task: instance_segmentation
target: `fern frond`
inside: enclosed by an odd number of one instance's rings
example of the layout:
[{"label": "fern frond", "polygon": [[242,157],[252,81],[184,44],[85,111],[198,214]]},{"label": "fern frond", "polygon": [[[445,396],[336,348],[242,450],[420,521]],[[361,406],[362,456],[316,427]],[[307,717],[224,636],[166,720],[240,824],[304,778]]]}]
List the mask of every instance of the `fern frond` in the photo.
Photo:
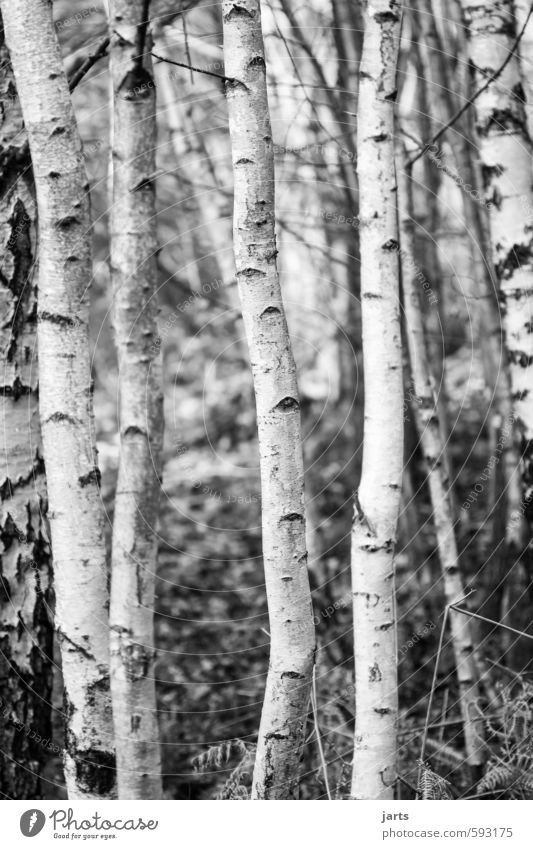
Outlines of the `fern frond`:
[{"label": "fern frond", "polygon": [[453,796],[451,791],[453,786],[448,781],[431,770],[427,764],[419,761],[420,772],[417,791],[422,800],[452,800]]}]

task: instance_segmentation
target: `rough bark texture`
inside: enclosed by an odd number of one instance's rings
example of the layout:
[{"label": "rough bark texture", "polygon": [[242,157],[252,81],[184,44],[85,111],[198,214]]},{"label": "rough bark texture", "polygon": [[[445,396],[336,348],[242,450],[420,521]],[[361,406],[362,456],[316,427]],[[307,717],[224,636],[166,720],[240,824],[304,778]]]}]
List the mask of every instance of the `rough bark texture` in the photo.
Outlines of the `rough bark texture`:
[{"label": "rough bark texture", "polygon": [[529,137],[533,140],[533,15],[527,20],[531,5],[530,0],[514,0],[514,13],[516,16],[516,28],[517,32],[521,32],[525,24],[525,28],[518,48],[520,63],[521,78],[525,96],[525,108],[526,112]]},{"label": "rough bark texture", "polygon": [[360,79],[357,152],[360,199],[361,281],[365,398],[363,461],[359,490],[356,496],[352,537],[352,577],[354,608],[354,631],[356,719],[352,788],[352,797],[358,799],[393,799],[396,774],[397,685],[394,586],[394,550],[400,501],[403,458],[403,385],[399,303],[398,225],[396,207],[396,181],[394,163],[394,107],[396,96],[396,71],[401,17],[399,4],[388,0],[371,0],[366,7],[364,43]]},{"label": "rough bark texture", "polygon": [[40,773],[50,754],[53,621],[50,608],[52,592],[51,556],[46,524],[46,485],[38,411],[38,385],[35,253],[36,241],[36,202],[31,162],[28,155],[21,111],[0,17],[0,240],[2,256],[0,291],[2,322],[0,341],[3,377],[0,401],[2,438],[1,451],[3,466],[0,484],[1,509],[0,528],[0,791],[3,796],[14,799],[32,799],[41,797]]},{"label": "rough bark texture", "polygon": [[147,24],[145,4],[139,0],[113,0],[110,4],[111,69],[114,95],[114,119],[112,156],[111,263],[113,286],[113,316],[119,363],[120,405],[119,409],[120,459],[114,514],[110,621],[111,637],[111,678],[119,797],[133,799],[162,799],[160,756],[155,696],[153,614],[155,577],[157,561],[157,527],[160,487],[160,454],[163,430],[163,403],[160,365],[157,350],[157,284],[154,175],[156,142],[155,89],[149,56],[144,57]]},{"label": "rough bark texture", "polygon": [[[429,488],[446,604],[460,603],[465,595],[454,528],[454,518],[450,483],[445,462],[445,442],[438,413],[434,379],[429,366],[430,360],[425,339],[420,296],[420,286],[417,276],[418,271],[414,254],[414,221],[412,216],[411,173],[406,170],[406,157],[401,157],[398,170],[398,204],[400,220],[403,308],[413,393],[415,398],[413,406],[424,460],[427,468]],[[459,686],[459,702],[462,715],[468,763],[474,769],[482,765],[485,759],[483,745],[483,724],[474,721],[479,715],[476,704],[479,700],[478,673],[475,663],[471,621],[467,616],[451,610],[449,616],[452,643]]]},{"label": "rough bark texture", "polygon": [[[482,214],[480,201],[472,196],[471,189],[481,189],[481,178],[470,142],[473,132],[472,112],[468,112],[455,123],[446,136],[451,147],[457,173],[463,181],[462,190],[464,221],[470,241],[465,272],[462,283],[472,316],[471,334],[474,346],[479,346],[487,390],[491,396],[490,428],[502,457],[488,509],[491,513],[497,509],[499,521],[493,520],[493,539],[491,556],[480,570],[484,598],[483,613],[490,618],[500,619],[503,600],[511,576],[505,577],[512,569],[522,548],[523,523],[511,518],[520,512],[519,456],[510,426],[513,419],[509,368],[502,345],[502,328],[493,271],[490,265],[490,247],[486,217]],[[458,110],[453,91],[454,84],[446,59],[446,49],[435,22],[440,14],[433,1],[430,5],[434,15],[428,14],[426,1],[417,4],[417,20],[420,26],[419,42],[424,64],[422,85],[429,84],[439,95],[437,107],[441,124],[447,123]],[[440,163],[430,149],[427,156],[434,161],[430,168]],[[480,670],[483,665],[480,654],[476,649],[476,662]],[[464,83],[468,95],[472,86],[467,78]],[[489,680],[483,675],[486,685]]]},{"label": "rough bark texture", "polygon": [[315,655],[315,637],[308,577],[303,494],[303,468],[296,375],[276,264],[273,149],[267,94],[260,7],[258,0],[223,0],[225,74],[236,81],[226,84],[235,185],[234,204],[234,248],[237,276],[255,387],[260,453],[262,492],[263,553],[271,635],[271,654],[253,780],[252,797],[256,799],[288,799],[297,796],[299,766]]},{"label": "rough bark texture", "polygon": [[[490,229],[493,260],[500,288],[499,294],[511,376],[513,410],[521,440],[520,451],[522,462],[522,494],[526,520],[531,524],[533,517],[533,329],[533,193],[531,185],[532,148],[528,135],[518,60],[515,54],[500,75],[475,102],[476,123],[486,199],[490,202]],[[487,76],[497,71],[508,57],[515,40],[515,21],[510,0],[462,0],[462,6],[468,29],[469,58],[475,70],[476,86],[481,87]]]},{"label": "rough bark texture", "polygon": [[40,415],[47,479],[56,599],[56,632],[61,649],[65,694],[66,737],[65,774],[69,798],[102,798],[110,796],[114,783],[114,762],[109,691],[107,577],[104,537],[104,516],[99,493],[99,478],[92,432],[92,393],[88,339],[88,286],[92,275],[89,198],[79,137],[52,19],[51,4],[44,0],[1,1],[6,40],[11,56],[34,168],[39,220],[39,299],[38,322]]}]

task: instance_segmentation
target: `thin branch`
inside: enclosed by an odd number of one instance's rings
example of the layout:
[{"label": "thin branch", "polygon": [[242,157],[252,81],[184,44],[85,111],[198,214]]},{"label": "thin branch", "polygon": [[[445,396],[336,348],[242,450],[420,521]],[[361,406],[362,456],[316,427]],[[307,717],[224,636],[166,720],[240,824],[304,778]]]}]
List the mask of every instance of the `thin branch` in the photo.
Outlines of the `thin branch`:
[{"label": "thin branch", "polygon": [[196,72],[201,73],[221,79],[228,82],[237,83],[245,85],[235,78],[226,76],[209,70],[192,66],[188,64],[175,61],[162,56],[151,51],[151,56],[157,60],[171,64],[175,66],[187,69]]},{"label": "thin branch", "polygon": [[322,741],[318,718],[317,690],[316,683],[316,668],[313,666],[312,681],[311,700],[313,715],[315,732],[324,779],[325,783],[326,791],[329,800],[332,800],[329,782],[327,766]]},{"label": "thin branch", "polygon": [[94,53],[88,55],[77,70],[72,76],[69,81],[69,90],[71,94],[77,86],[88,72],[99,59],[106,55],[110,40],[108,36],[100,42]]},{"label": "thin branch", "polygon": [[460,613],[485,622],[505,629],[528,639],[533,640],[533,635],[528,634],[499,622],[457,607],[454,605],[450,605],[450,608]]},{"label": "thin branch", "polygon": [[136,55],[134,58],[135,65],[137,69],[141,69],[143,65],[144,51],[148,27],[150,18],[149,17],[150,0],[142,0],[142,5],[141,20],[137,27],[135,48],[136,47]]},{"label": "thin branch", "polygon": [[[430,716],[437,680],[439,662],[443,647],[445,630],[450,607],[448,605],[445,609],[436,657],[431,687],[426,714],[421,748],[420,763],[424,762],[426,748],[430,721]],[[420,786],[421,767],[419,767],[418,774],[417,787]],[[417,790],[417,800],[419,795]]]},{"label": "thin branch", "polygon": [[[186,15],[183,13],[182,24],[185,43],[185,50],[187,61],[190,67],[192,63],[189,44],[187,24],[186,23]],[[191,69],[190,74],[191,85],[194,85],[194,79],[193,72]]]},{"label": "thin branch", "polygon": [[424,144],[420,151],[409,161],[408,165],[411,166],[421,157],[425,154],[432,145],[454,124],[487,89],[503,72],[513,57],[518,46],[523,36],[532,14],[533,14],[533,2],[532,2],[521,30],[517,36],[506,58],[500,67],[494,72],[490,76],[481,88],[476,91],[466,102],[439,131],[435,134],[431,140]]}]

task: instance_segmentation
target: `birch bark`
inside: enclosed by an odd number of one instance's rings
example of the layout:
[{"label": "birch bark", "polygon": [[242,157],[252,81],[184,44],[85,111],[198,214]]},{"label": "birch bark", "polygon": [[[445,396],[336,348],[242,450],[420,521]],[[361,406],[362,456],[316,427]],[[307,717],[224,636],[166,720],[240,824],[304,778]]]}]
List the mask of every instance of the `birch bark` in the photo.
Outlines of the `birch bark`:
[{"label": "birch bark", "polygon": [[528,0],[515,0],[513,5],[516,18],[516,29],[519,33],[525,27],[518,49],[522,84],[524,89],[525,99],[525,107],[527,120],[528,132],[530,139],[533,140],[533,14],[528,20],[531,4]]},{"label": "birch bark", "polygon": [[88,339],[88,288],[92,272],[88,184],[84,172],[81,146],[52,19],[51,5],[45,0],[1,0],[6,41],[11,57],[34,167],[39,223],[39,296],[38,319],[39,370],[39,405],[47,479],[56,600],[56,632],[61,649],[65,694],[66,735],[65,776],[69,798],[109,798],[114,788],[114,763],[109,692],[107,582],[103,513],[99,490],[99,477],[92,431],[92,391]]},{"label": "birch bark", "polygon": [[[398,164],[398,201],[401,241],[401,263],[404,318],[414,396],[415,418],[425,463],[428,471],[428,480],[446,604],[460,603],[465,595],[454,528],[454,520],[450,486],[445,461],[445,442],[439,420],[434,380],[429,367],[430,360],[426,345],[420,300],[420,285],[417,278],[419,271],[414,256],[414,223],[412,209],[411,173],[406,168],[405,155]],[[475,721],[478,715],[475,703],[479,701],[478,672],[476,668],[471,625],[468,617],[451,610],[449,616],[452,643],[459,686],[459,702],[462,714],[467,760],[474,772],[484,763],[483,724]]]},{"label": "birch bark", "polygon": [[268,105],[260,4],[257,0],[223,0],[223,19],[225,74],[236,81],[226,84],[234,177],[234,252],[238,284],[254,379],[261,464],[263,553],[270,622],[271,652],[252,788],[252,799],[288,799],[297,796],[299,762],[302,750],[315,654],[315,638],[307,564],[303,490],[303,467],[296,372],[286,320],[276,262],[273,146]]},{"label": "birch bark", "polygon": [[110,63],[113,86],[114,125],[112,154],[111,265],[113,288],[113,317],[119,364],[119,394],[120,461],[114,512],[110,619],[111,647],[111,683],[117,763],[118,797],[137,799],[162,799],[160,756],[155,696],[153,611],[157,552],[157,525],[160,489],[160,454],[163,432],[163,415],[160,362],[156,343],[157,283],[154,176],[156,143],[155,88],[147,46],[147,4],[137,0],[110,0]]},{"label": "birch bark", "polygon": [[0,535],[2,548],[0,556],[0,790],[6,798],[35,799],[42,795],[40,775],[50,750],[37,739],[49,740],[51,733],[51,693],[53,637],[53,617],[50,609],[52,580],[51,555],[46,523],[47,504],[46,483],[38,411],[38,369],[36,345],[36,206],[34,182],[18,96],[0,19],[0,242],[2,250],[2,267],[0,277],[0,301],[3,320],[0,339],[3,378],[0,399],[2,437],[0,441],[3,466],[0,482]]},{"label": "birch bark", "polygon": [[400,503],[403,457],[403,386],[399,299],[398,224],[396,206],[396,180],[394,164],[394,111],[401,14],[399,3],[386,0],[368,0],[365,11],[365,28],[360,79],[357,146],[360,201],[361,285],[365,398],[365,414],[362,473],[356,498],[352,534],[352,566],[356,707],[355,745],[351,796],[356,799],[393,799],[396,775],[397,684],[394,585],[394,549]]},{"label": "birch bark", "polygon": [[[533,190],[531,186],[531,163],[532,151],[524,108],[518,58],[514,55],[499,76],[475,102],[476,125],[486,200],[490,203],[490,232],[492,256],[499,285],[499,296],[510,366],[513,412],[521,441],[522,495],[525,517],[531,527],[533,516],[533,393],[531,389],[533,378]],[[469,58],[475,70],[476,87],[481,87],[488,77],[502,66],[514,45],[516,29],[511,0],[462,0],[462,7],[468,30]]]}]

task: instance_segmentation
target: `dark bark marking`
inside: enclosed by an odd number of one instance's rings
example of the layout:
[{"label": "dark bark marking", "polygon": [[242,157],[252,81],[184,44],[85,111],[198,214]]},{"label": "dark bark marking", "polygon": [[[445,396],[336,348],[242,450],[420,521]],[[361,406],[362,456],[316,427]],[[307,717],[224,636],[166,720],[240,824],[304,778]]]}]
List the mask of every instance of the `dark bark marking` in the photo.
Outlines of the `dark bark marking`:
[{"label": "dark bark marking", "polygon": [[76,766],[76,776],[78,783],[99,796],[107,796],[114,788],[116,766],[114,757],[111,753],[91,748],[84,750],[76,750],[73,754]]},{"label": "dark bark marking", "polygon": [[279,521],[280,523],[285,521],[288,522],[302,521],[303,523],[304,518],[302,514],[296,513],[291,513],[284,515]]},{"label": "dark bark marking", "polygon": [[89,485],[93,483],[99,488],[101,483],[101,474],[99,468],[95,466],[91,471],[86,474],[79,477],[78,482],[82,488]]},{"label": "dark bark marking", "polygon": [[70,216],[66,216],[57,220],[55,224],[57,229],[65,231],[71,229],[76,226],[81,224],[80,219],[75,216],[71,215]]},{"label": "dark bark marking", "polygon": [[263,318],[264,316],[271,315],[281,315],[281,314],[280,310],[276,307],[272,306],[268,306],[260,315],[260,318]]},{"label": "dark bark marking", "polygon": [[274,410],[288,410],[286,411],[295,410],[299,410],[299,405],[298,401],[294,398],[289,396],[286,396],[275,405]]},{"label": "dark bark marking", "polygon": [[38,314],[38,321],[47,321],[54,324],[65,327],[67,326],[71,327],[77,324],[71,317],[59,314],[47,312],[46,310]]}]

